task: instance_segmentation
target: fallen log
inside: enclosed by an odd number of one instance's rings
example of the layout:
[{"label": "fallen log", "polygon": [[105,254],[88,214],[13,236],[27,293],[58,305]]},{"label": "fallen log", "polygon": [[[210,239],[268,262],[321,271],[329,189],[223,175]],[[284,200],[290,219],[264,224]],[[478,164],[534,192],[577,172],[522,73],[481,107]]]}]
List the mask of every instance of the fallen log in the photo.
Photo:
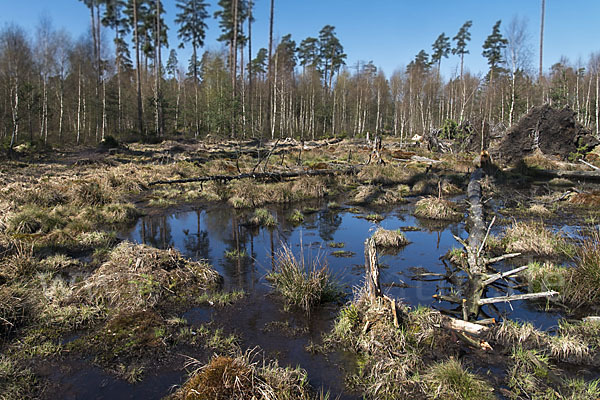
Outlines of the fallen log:
[{"label": "fallen log", "polygon": [[441,325],[444,328],[462,332],[470,334],[476,336],[481,336],[487,332],[488,332],[490,328],[477,323],[461,320],[446,316],[443,315]]},{"label": "fallen log", "polygon": [[361,166],[355,166],[343,169],[331,169],[299,171],[279,172],[245,173],[234,175],[217,175],[171,180],[161,180],[150,182],[148,186],[167,184],[177,184],[197,182],[204,182],[213,181],[228,182],[234,180],[246,179],[250,178],[271,181],[281,181],[286,179],[304,176],[323,176],[343,174],[352,174],[356,173],[360,170]]},{"label": "fallen log", "polygon": [[552,297],[559,294],[559,292],[553,291],[545,291],[547,292],[531,293],[523,294],[507,296],[503,296],[491,298],[480,299],[478,302],[479,305],[483,305],[504,302],[542,298]]}]

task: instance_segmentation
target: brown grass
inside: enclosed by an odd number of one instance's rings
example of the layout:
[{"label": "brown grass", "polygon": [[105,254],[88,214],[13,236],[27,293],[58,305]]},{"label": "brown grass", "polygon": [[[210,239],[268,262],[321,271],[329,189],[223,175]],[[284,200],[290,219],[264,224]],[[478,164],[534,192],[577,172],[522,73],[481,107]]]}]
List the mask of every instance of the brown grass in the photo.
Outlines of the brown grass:
[{"label": "brown grass", "polygon": [[418,201],[415,206],[414,215],[418,217],[438,220],[459,221],[462,219],[463,215],[454,208],[454,204],[444,199],[436,197],[427,197]]},{"label": "brown grass", "polygon": [[383,228],[379,227],[373,235],[376,245],[382,247],[399,247],[404,246],[410,243],[404,234],[399,230],[387,230]]},{"label": "brown grass", "polygon": [[556,255],[560,252],[560,248],[566,243],[563,238],[547,229],[542,222],[514,222],[505,232],[502,242],[505,246],[508,253],[515,252],[534,254],[546,256]]},{"label": "brown grass", "polygon": [[76,290],[76,296],[80,297],[91,303],[111,305],[123,310],[152,307],[174,292],[190,292],[213,287],[220,281],[220,276],[210,265],[200,262],[192,262],[183,258],[180,253],[174,250],[160,250],[143,245],[137,245],[127,242],[123,242],[113,250],[108,261],[96,270],[94,274],[81,283]]},{"label": "brown grass", "polygon": [[[197,368],[189,380],[168,399],[175,400],[226,400],[271,399],[294,400],[306,400],[319,398],[309,386],[306,372],[298,368],[281,368],[275,363],[257,362],[254,352],[250,351],[236,356],[227,356],[217,355],[212,358],[209,363]],[[195,359],[188,364],[192,367],[199,364]]]}]

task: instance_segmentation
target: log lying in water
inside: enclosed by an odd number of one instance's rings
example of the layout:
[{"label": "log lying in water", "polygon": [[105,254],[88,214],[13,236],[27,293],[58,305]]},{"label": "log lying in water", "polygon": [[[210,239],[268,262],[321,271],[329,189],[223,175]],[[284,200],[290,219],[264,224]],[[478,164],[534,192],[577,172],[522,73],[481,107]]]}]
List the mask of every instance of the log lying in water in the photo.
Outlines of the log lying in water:
[{"label": "log lying in water", "polygon": [[176,184],[198,182],[206,182],[211,181],[228,182],[233,180],[248,179],[256,179],[270,181],[281,181],[286,179],[304,176],[323,176],[343,174],[355,174],[360,170],[360,166],[355,166],[343,169],[331,169],[299,171],[279,172],[244,173],[236,175],[217,175],[171,180],[160,180],[151,182],[147,185],[150,186],[165,184]]}]

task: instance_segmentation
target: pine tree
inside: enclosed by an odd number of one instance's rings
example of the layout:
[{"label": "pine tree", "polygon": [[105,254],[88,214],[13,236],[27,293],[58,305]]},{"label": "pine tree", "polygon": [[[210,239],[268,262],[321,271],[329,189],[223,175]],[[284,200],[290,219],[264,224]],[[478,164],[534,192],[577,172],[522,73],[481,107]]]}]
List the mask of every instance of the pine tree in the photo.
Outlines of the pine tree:
[{"label": "pine tree", "polygon": [[441,62],[442,58],[447,58],[451,50],[451,47],[449,39],[445,34],[446,33],[441,33],[436,40],[432,46],[433,52],[431,59],[432,63],[436,63],[438,66],[438,71],[441,66]]},{"label": "pine tree", "polygon": [[469,31],[472,25],[472,21],[469,20],[464,23],[456,35],[452,40],[456,42],[456,46],[452,50],[452,54],[459,55],[461,61],[460,76],[462,81],[463,76],[464,56],[465,54],[469,54],[469,52],[466,48],[467,44],[471,39],[471,35]]},{"label": "pine tree", "polygon": [[123,69],[129,69],[131,66],[131,62],[129,50],[125,37],[129,34],[130,30],[127,18],[123,13],[127,3],[123,0],[104,0],[105,8],[105,12],[101,21],[104,26],[114,29],[115,33],[114,43],[115,47],[115,57],[118,91],[118,121],[117,128],[120,133],[122,129],[122,96],[121,73]]},{"label": "pine tree", "polygon": [[308,37],[301,42],[297,50],[299,61],[300,59],[300,64],[303,68],[303,71],[307,66],[309,67],[316,68],[319,62],[319,43],[318,39],[312,37]]},{"label": "pine tree", "polygon": [[190,62],[190,69],[193,79],[195,98],[195,108],[194,112],[195,124],[195,136],[199,135],[198,98],[198,80],[199,66],[197,53],[197,49],[203,46],[206,34],[207,25],[205,21],[209,16],[207,9],[208,4],[201,0],[177,0],[177,7],[180,11],[176,16],[175,22],[179,25],[178,38],[182,41],[179,46],[181,48],[185,47],[185,43],[191,43],[193,51]]},{"label": "pine tree", "polygon": [[421,73],[428,72],[431,67],[431,63],[429,60],[429,54],[425,50],[421,50],[415,57],[415,59],[408,64],[407,68],[407,72],[419,72]]},{"label": "pine tree", "polygon": [[501,34],[500,29],[501,20],[498,20],[493,27],[492,33],[487,38],[483,45],[483,50],[482,55],[487,58],[490,69],[488,77],[490,82],[493,82],[494,74],[503,71],[500,66],[503,62],[503,58],[502,53],[508,42]]},{"label": "pine tree", "polygon": [[319,41],[320,45],[319,52],[323,75],[325,83],[329,89],[331,89],[333,74],[338,71],[341,66],[345,64],[346,55],[343,51],[343,47],[335,34],[335,27],[330,25],[325,25],[319,33]]}]

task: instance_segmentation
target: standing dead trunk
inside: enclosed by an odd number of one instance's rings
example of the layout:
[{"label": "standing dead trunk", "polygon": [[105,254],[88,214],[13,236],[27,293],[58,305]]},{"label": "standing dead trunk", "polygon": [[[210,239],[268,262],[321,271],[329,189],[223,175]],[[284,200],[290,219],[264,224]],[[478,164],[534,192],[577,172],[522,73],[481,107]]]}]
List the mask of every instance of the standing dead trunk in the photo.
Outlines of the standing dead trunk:
[{"label": "standing dead trunk", "polygon": [[379,276],[379,270],[375,240],[371,237],[365,241],[365,262],[367,295],[371,301],[375,301],[377,298],[382,296],[382,294]]}]

